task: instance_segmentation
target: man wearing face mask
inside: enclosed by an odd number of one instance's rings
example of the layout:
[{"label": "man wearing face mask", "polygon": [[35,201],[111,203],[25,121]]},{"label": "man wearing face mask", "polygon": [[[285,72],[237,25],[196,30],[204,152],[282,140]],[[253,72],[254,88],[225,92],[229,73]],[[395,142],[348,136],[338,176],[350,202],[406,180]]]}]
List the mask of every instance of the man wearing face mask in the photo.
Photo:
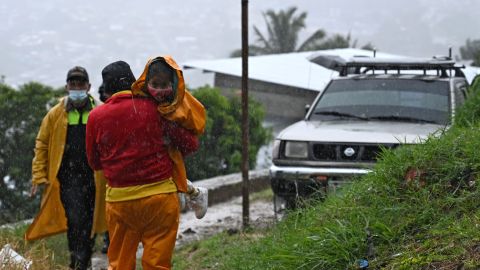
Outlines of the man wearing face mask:
[{"label": "man wearing face mask", "polygon": [[[26,240],[32,240],[62,232],[66,229],[71,262],[70,269],[88,269],[91,259],[93,243],[92,233],[105,231],[105,224],[99,216],[103,213],[104,203],[96,197],[96,191],[101,193],[101,173],[92,171],[87,162],[85,143],[86,126],[90,111],[101,103],[88,94],[91,87],[87,71],[82,67],[76,66],[68,71],[65,87],[68,93],[58,104],[49,111],[43,120],[36,140],[35,155],[32,165],[32,196],[36,193],[38,185],[43,184],[47,186],[43,194],[41,211],[27,231]],[[96,215],[94,220],[94,210]]]}]

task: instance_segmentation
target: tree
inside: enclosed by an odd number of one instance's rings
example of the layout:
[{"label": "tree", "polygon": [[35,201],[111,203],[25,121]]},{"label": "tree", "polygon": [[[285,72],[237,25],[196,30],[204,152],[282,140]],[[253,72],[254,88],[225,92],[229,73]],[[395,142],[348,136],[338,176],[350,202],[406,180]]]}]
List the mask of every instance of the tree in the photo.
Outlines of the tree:
[{"label": "tree", "polygon": [[31,170],[31,166],[36,135],[41,122],[48,109],[55,103],[55,97],[59,96],[61,92],[41,84],[32,82],[22,86],[17,90],[10,87],[5,84],[0,84],[0,130],[1,134],[0,139],[0,224],[13,221],[24,218],[31,217],[36,210],[35,207],[38,206],[38,200],[30,200],[26,195],[30,191]]},{"label": "tree", "polygon": [[[207,113],[207,120],[205,132],[200,138],[200,149],[186,159],[188,177],[192,180],[198,180],[240,171],[242,145],[240,140],[241,136],[241,103],[239,97],[229,99],[221,95],[217,88],[203,87],[193,91],[194,96],[205,106]],[[266,129],[261,125],[264,118],[264,108],[257,102],[251,99],[249,101],[249,114],[250,112],[249,127],[250,131],[249,164],[251,168],[255,166],[256,158],[259,148],[270,140],[271,135],[270,131]]]},{"label": "tree", "polygon": [[480,67],[480,50],[477,50],[474,55],[473,62],[472,61],[471,65],[474,66]]},{"label": "tree", "polygon": [[[304,12],[296,16],[297,7],[292,7],[284,11],[277,12],[270,10],[263,14],[265,21],[268,35],[264,35],[256,26],[253,26],[256,37],[256,45],[249,45],[249,55],[256,55],[275,54],[282,53],[308,51],[328,49],[355,47],[356,41],[352,42],[350,34],[343,36],[337,33],[326,39],[326,33],[323,29],[318,29],[299,46],[297,48],[298,39],[300,31],[306,27],[305,22],[308,13]],[[241,50],[236,50],[230,54],[233,58],[241,56]]]},{"label": "tree", "polygon": [[480,39],[476,40],[473,40],[467,39],[465,45],[460,47],[460,51],[461,57],[464,60],[473,60],[472,64],[470,65],[475,66],[480,66]]}]

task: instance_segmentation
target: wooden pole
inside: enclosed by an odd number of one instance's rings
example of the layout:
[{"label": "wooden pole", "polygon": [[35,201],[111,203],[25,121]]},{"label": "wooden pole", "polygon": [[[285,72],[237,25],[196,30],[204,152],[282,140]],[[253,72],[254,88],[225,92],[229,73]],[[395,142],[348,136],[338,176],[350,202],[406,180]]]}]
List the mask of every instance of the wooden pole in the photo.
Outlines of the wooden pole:
[{"label": "wooden pole", "polygon": [[242,97],[241,95],[242,101],[242,169],[242,213],[243,227],[244,229],[249,227],[249,177],[248,173],[249,169],[248,155],[249,143],[249,122],[248,115],[249,117],[248,108],[248,0],[242,0]]}]

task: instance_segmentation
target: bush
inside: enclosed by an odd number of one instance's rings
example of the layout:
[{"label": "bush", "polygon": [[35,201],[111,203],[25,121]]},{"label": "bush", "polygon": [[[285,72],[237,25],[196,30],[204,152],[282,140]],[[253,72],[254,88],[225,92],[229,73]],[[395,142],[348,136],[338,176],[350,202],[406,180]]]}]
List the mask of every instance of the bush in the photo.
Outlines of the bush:
[{"label": "bush", "polygon": [[[192,91],[194,96],[205,106],[207,113],[207,120],[205,132],[200,138],[200,149],[195,153],[186,159],[187,173],[190,180],[198,180],[240,171],[242,146],[241,125],[241,100],[237,97],[229,99],[221,95],[218,89],[206,86]],[[249,164],[250,168],[254,168],[256,161],[256,156],[260,147],[268,142],[271,137],[271,132],[262,126],[263,119],[265,114],[261,104],[249,98]]]},{"label": "bush", "polygon": [[56,92],[53,88],[37,83],[32,82],[21,86],[18,90],[12,88],[4,84],[0,84],[0,161],[0,224],[30,217],[34,214],[38,200],[29,200],[26,194],[30,192],[31,166],[36,136],[42,120],[50,106],[56,102],[54,99],[62,93],[58,90]]},{"label": "bush", "polygon": [[460,108],[455,112],[455,120],[454,122],[456,126],[469,127],[475,126],[480,121],[479,117],[480,115],[480,105],[479,107],[480,101],[480,75],[477,75],[473,80],[471,85],[468,90],[467,95],[468,98],[466,103]]}]

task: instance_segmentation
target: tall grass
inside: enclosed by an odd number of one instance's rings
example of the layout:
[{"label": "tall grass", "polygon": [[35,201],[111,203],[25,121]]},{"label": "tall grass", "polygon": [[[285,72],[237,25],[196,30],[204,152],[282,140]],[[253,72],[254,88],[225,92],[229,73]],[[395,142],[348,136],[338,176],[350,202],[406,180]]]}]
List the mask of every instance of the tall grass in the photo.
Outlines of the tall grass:
[{"label": "tall grass", "polygon": [[[33,261],[30,270],[67,270],[70,262],[70,255],[68,249],[68,243],[65,233],[30,242],[23,240],[28,224],[20,225],[13,228],[4,229],[0,229],[0,249],[8,243],[15,251],[28,260]],[[100,250],[103,243],[101,237],[96,237],[95,250]],[[0,270],[16,270],[21,268],[13,266],[2,266],[0,261]]]},{"label": "tall grass", "polygon": [[[9,243],[15,251],[27,259],[33,261],[30,270],[63,269],[68,269],[69,258],[67,242],[65,234],[49,237],[49,238],[32,242],[27,242],[22,239],[28,225],[22,225],[12,229],[4,229],[0,230],[0,248]],[[3,266],[6,267],[1,269],[10,270],[18,269],[14,266]]]}]

